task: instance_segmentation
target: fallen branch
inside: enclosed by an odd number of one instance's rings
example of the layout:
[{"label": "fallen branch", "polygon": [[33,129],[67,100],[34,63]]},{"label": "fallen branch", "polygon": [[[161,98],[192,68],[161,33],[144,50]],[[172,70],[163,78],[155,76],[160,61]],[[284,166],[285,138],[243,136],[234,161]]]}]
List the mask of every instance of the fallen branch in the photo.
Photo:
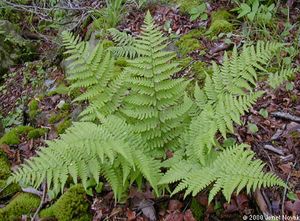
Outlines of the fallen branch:
[{"label": "fallen branch", "polygon": [[267,144],[265,146],[264,144],[264,149],[271,151],[279,155],[282,155],[283,157],[284,153],[283,150],[276,148],[274,146]]},{"label": "fallen branch", "polygon": [[43,187],[43,192],[40,204],[36,211],[31,219],[31,221],[35,221],[38,215],[44,204],[46,200],[47,194],[47,186],[46,182],[44,182]]},{"label": "fallen branch", "polygon": [[274,112],[270,114],[272,115],[272,116],[280,118],[287,120],[288,120],[300,123],[300,117],[292,115],[288,113],[282,112]]}]

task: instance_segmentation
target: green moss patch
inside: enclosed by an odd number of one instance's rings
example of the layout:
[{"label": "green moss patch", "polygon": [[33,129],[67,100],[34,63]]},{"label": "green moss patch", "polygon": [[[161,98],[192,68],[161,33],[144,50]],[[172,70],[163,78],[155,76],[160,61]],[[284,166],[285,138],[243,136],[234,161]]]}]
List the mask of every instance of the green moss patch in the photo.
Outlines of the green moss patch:
[{"label": "green moss patch", "polygon": [[48,130],[45,128],[36,128],[38,129],[34,129],[29,132],[28,133],[27,135],[28,139],[35,139],[41,137],[46,134]]},{"label": "green moss patch", "polygon": [[39,102],[35,99],[34,99],[30,101],[28,105],[29,113],[28,112],[30,119],[34,119],[37,115],[39,112]]},{"label": "green moss patch", "polygon": [[65,120],[61,122],[60,122],[57,127],[56,130],[57,128],[57,133],[60,134],[64,133],[66,129],[70,127],[72,123],[71,120]]},{"label": "green moss patch", "polygon": [[28,134],[28,132],[34,129],[33,127],[29,126],[17,126],[5,134],[3,136],[0,140],[0,144],[14,145],[18,145],[20,142],[20,136],[26,134]]},{"label": "green moss patch", "polygon": [[57,220],[62,221],[76,220],[77,221],[89,221],[91,220],[91,216],[89,212],[89,204],[86,200],[86,194],[84,189],[82,185],[74,185],[65,193],[51,206],[41,211],[40,216],[43,217],[55,217]]},{"label": "green moss patch", "polygon": [[230,23],[229,19],[232,17],[230,13],[223,9],[222,9],[212,13],[211,20],[211,24],[209,29],[206,33],[208,36],[213,37],[221,33],[228,33],[233,31],[234,29],[234,27],[232,23]]},{"label": "green moss patch", "polygon": [[189,53],[196,50],[200,50],[206,48],[201,44],[200,40],[199,42],[200,37],[204,35],[204,30],[202,29],[195,29],[184,35],[176,42],[176,45],[178,48],[179,53],[183,56],[185,56]]},{"label": "green moss patch", "polygon": [[20,191],[21,191],[21,189],[19,185],[15,183],[13,183],[7,186],[6,180],[0,180],[0,200],[4,198],[11,197],[16,193]]},{"label": "green moss patch", "polygon": [[49,123],[52,124],[56,123],[64,118],[68,116],[68,113],[66,112],[62,112],[64,113],[60,113],[51,115],[51,116],[48,120]]},{"label": "green moss patch", "polygon": [[215,11],[213,12],[211,16],[211,19],[212,23],[218,20],[225,20],[227,21],[231,19],[232,17],[232,16],[228,11],[224,9],[219,9],[221,10]]},{"label": "green moss patch", "polygon": [[11,172],[10,167],[10,165],[6,155],[1,149],[0,152],[0,180],[4,180],[7,179]]},{"label": "green moss patch", "polygon": [[22,215],[28,215],[28,216],[33,213],[39,205],[40,203],[40,198],[34,195],[27,193],[20,193],[6,206],[4,208],[0,209],[0,220],[6,220],[8,221],[20,219]]}]

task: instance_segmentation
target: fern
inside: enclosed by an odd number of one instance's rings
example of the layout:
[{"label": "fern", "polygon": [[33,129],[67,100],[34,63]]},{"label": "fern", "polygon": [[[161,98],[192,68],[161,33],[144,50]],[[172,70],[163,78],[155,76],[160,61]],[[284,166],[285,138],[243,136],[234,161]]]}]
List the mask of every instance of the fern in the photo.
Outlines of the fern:
[{"label": "fern", "polygon": [[[235,47],[230,59],[225,53],[223,65],[220,67],[214,63],[212,76],[207,75],[203,89],[196,85],[194,93],[195,104],[197,107],[192,120],[188,131],[184,134],[181,145],[185,147],[186,156],[182,156],[180,161],[171,163],[170,169],[162,179],[160,183],[164,184],[172,182],[179,182],[174,191],[173,194],[186,189],[185,194],[190,194],[195,195],[208,186],[214,184],[209,197],[210,202],[216,194],[221,190],[228,201],[234,190],[239,191],[246,186],[248,192],[257,188],[275,185],[285,186],[281,179],[269,173],[266,174],[262,172],[263,164],[259,161],[252,161],[254,154],[252,151],[244,150],[245,145],[236,146],[220,152],[215,152],[214,146],[222,149],[215,137],[219,131],[225,138],[228,131],[234,133],[234,123],[241,124],[240,117],[245,114],[264,92],[253,90],[260,72],[266,72],[265,68],[273,55],[281,45],[273,43],[266,44],[259,42],[257,46],[244,47],[242,52],[239,56]],[[274,77],[279,80],[284,78],[285,73],[291,71],[287,70]]]},{"label": "fern", "polygon": [[86,89],[84,93],[74,99],[74,102],[79,101],[89,101],[89,106],[79,115],[82,117],[82,121],[93,121],[97,119],[103,120],[107,116],[114,113],[120,105],[125,92],[125,88],[122,85],[124,81],[125,75],[116,71],[114,64],[114,60],[109,51],[104,50],[102,42],[100,43],[92,50],[87,42],[80,42],[79,37],[74,37],[70,32],[64,32],[63,35],[64,44],[67,50],[65,53],[70,55],[67,60],[72,61],[68,67],[68,79],[71,83],[70,90]]},{"label": "fern", "polygon": [[112,28],[108,30],[112,37],[114,42],[116,43],[116,46],[110,47],[109,50],[117,57],[128,57],[132,59],[134,58],[138,55],[134,45],[135,45],[135,39],[130,35],[126,33],[120,31],[114,28]]},{"label": "fern", "polygon": [[245,46],[239,56],[235,46],[230,59],[225,52],[223,64],[219,67],[216,63],[213,63],[213,72],[212,76],[207,75],[203,89],[196,85],[194,95],[196,104],[198,108],[198,114],[193,119],[190,125],[190,129],[184,140],[188,156],[197,158],[204,165],[211,150],[216,144],[215,139],[215,134],[219,131],[225,139],[228,132],[234,133],[234,123],[241,124],[240,117],[246,113],[263,93],[260,91],[253,91],[255,85],[260,72],[266,72],[265,67],[272,58],[274,54],[282,45],[277,43],[268,43],[258,42],[256,46]]},{"label": "fern", "polygon": [[286,81],[291,77],[293,76],[296,71],[295,69],[289,68],[283,68],[279,71],[281,72],[271,73],[269,74],[268,81],[269,85],[273,88],[275,88],[279,86],[285,81]]},{"label": "fern", "polygon": [[125,99],[125,106],[122,112],[128,117],[128,121],[134,126],[136,132],[142,135],[150,150],[164,150],[164,148],[173,148],[178,146],[178,139],[184,128],[183,122],[186,114],[189,110],[192,104],[191,100],[183,95],[188,82],[183,79],[171,79],[174,74],[180,70],[177,63],[171,61],[176,54],[164,50],[167,46],[165,42],[166,38],[162,36],[161,32],[157,29],[149,12],[148,12],[145,18],[145,22],[142,28],[141,36],[136,40],[135,47],[139,55],[136,59],[129,61],[129,66],[125,71],[129,76],[127,80],[131,89],[130,93]]},{"label": "fern", "polygon": [[160,181],[160,184],[179,182],[172,194],[174,194],[186,188],[185,196],[191,193],[194,197],[199,192],[212,185],[212,188],[209,195],[209,202],[211,202],[215,195],[221,190],[227,201],[230,201],[231,196],[234,191],[238,193],[244,188],[246,188],[248,193],[258,188],[277,185],[282,186],[287,186],[284,182],[273,174],[269,173],[264,173],[263,170],[264,165],[261,160],[253,160],[254,156],[254,152],[245,149],[246,145],[236,145],[221,152],[213,163],[204,167],[196,163],[191,164],[190,162],[182,161],[173,166]]},{"label": "fern", "polygon": [[[96,124],[85,122],[77,123],[69,129],[67,133],[62,135],[61,140],[49,141],[47,148],[43,148],[38,152],[36,157],[33,158],[17,170],[11,178],[9,182],[16,182],[21,181],[26,184],[31,184],[37,188],[44,180],[47,180],[48,188],[55,191],[62,190],[67,180],[69,175],[73,178],[74,184],[78,182],[77,178],[79,177],[84,187],[87,188],[87,183],[89,179],[94,179],[98,184],[100,175],[104,175],[111,185],[115,194],[116,199],[120,199],[120,197],[127,187],[126,184],[127,177],[140,173],[148,180],[157,193],[157,184],[159,177],[159,162],[148,157],[142,152],[143,146],[143,142],[139,135],[134,134],[132,127],[128,125],[122,120],[116,117],[108,117],[102,125],[98,126]],[[122,173],[127,169],[128,173]]]},{"label": "fern", "polygon": [[[248,192],[258,188],[274,185],[285,186],[282,180],[272,174],[263,172],[263,163],[259,160],[253,160],[254,155],[252,151],[245,149],[245,145],[234,146],[224,150],[216,139],[216,134],[220,132],[224,138],[228,132],[234,133],[234,124],[241,124],[240,118],[256,101],[263,93],[254,89],[259,74],[265,70],[273,55],[282,45],[274,43],[259,43],[255,46],[245,46],[240,54],[234,49],[230,58],[225,54],[223,65],[219,66],[213,63],[213,75],[207,75],[203,89],[196,85],[194,93],[194,102],[184,92],[189,81],[182,79],[173,79],[174,74],[180,70],[177,63],[173,62],[174,53],[166,51],[166,39],[154,24],[152,17],[148,11],[142,30],[141,36],[136,39],[116,31],[114,37],[121,45],[133,47],[136,54],[121,74],[114,67],[114,59],[109,50],[105,50],[100,42],[92,51],[87,43],[80,40],[69,33],[64,32],[64,44],[72,61],[68,71],[71,90],[86,89],[75,101],[89,101],[89,107],[82,112],[84,120],[93,121],[97,118],[101,120],[99,125],[89,122],[78,122],[57,140],[48,142],[48,147],[40,150],[38,154],[23,165],[10,177],[9,182],[20,182],[37,187],[46,179],[49,189],[61,191],[70,175],[76,184],[80,180],[86,189],[90,180],[94,180],[98,183],[101,176],[105,177],[111,185],[116,199],[120,199],[122,195],[133,182],[140,184],[143,177],[147,179],[157,194],[159,193],[158,182],[164,187],[167,183],[179,182],[172,194],[186,189],[185,195],[195,195],[207,187],[211,186],[209,201],[221,190],[228,201],[233,192],[246,188]],[[294,70],[284,69],[278,74],[270,75],[271,82],[277,85],[291,75]],[[176,150],[174,157],[161,163],[155,158],[162,157],[166,148]],[[160,167],[170,168],[161,180]],[[132,56],[129,54],[120,53],[124,56]]]}]

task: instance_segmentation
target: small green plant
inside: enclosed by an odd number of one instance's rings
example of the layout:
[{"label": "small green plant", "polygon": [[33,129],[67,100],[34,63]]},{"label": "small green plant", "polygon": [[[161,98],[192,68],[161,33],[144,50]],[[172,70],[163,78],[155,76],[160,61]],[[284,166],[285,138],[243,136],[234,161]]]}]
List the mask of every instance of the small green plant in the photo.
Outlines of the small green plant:
[{"label": "small green plant", "polygon": [[106,7],[99,10],[96,10],[91,13],[91,17],[93,18],[94,22],[93,21],[94,28],[99,30],[103,28],[105,29],[114,28],[118,25],[121,19],[122,15],[126,8],[123,0],[106,0]]},{"label": "small green plant", "polygon": [[206,20],[208,17],[206,10],[207,10],[206,3],[203,3],[198,6],[191,9],[189,13],[190,13],[190,20],[193,21],[197,19],[198,18],[200,18],[202,20]]},{"label": "small green plant", "polygon": [[275,5],[274,3],[269,5],[269,6],[262,4],[261,5],[259,0],[256,0],[252,1],[247,1],[246,3],[242,3],[235,9],[233,9],[239,13],[238,18],[246,17],[251,23],[255,23],[254,22],[258,24],[265,25],[270,23],[276,11],[275,10]]}]

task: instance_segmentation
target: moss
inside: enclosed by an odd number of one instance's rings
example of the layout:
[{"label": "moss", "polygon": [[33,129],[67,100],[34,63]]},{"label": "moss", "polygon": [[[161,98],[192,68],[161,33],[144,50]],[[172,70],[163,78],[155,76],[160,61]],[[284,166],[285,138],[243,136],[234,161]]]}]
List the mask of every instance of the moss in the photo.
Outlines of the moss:
[{"label": "moss", "polygon": [[67,112],[63,112],[61,113],[55,114],[51,115],[51,116],[48,120],[49,123],[52,124],[56,123],[69,115],[68,114]]},{"label": "moss", "polygon": [[71,105],[68,103],[64,103],[62,107],[60,109],[64,111],[69,111],[71,109]]},{"label": "moss", "polygon": [[71,120],[65,120],[60,123],[58,125],[56,129],[57,129],[57,133],[60,134],[64,133],[66,129],[70,127],[72,123]]},{"label": "moss", "polygon": [[10,221],[13,220],[20,219],[22,215],[28,215],[34,212],[39,205],[40,203],[40,198],[34,195],[27,193],[20,193],[6,206],[4,208],[0,209],[0,220],[6,220]]},{"label": "moss", "polygon": [[127,66],[128,66],[128,62],[127,59],[123,58],[124,57],[120,57],[115,61],[115,65],[121,68],[123,68]]},{"label": "moss", "polygon": [[209,70],[206,64],[206,63],[199,61],[195,62],[192,66],[192,72],[194,73],[195,79],[199,82],[203,83],[206,77],[206,74],[208,74]]},{"label": "moss", "polygon": [[176,42],[176,45],[178,48],[179,53],[183,56],[185,56],[189,53],[196,50],[200,49],[204,49],[204,47],[199,40],[199,39],[204,33],[203,29],[195,29],[184,35]]},{"label": "moss", "polygon": [[43,217],[54,217],[60,221],[79,220],[83,221],[87,220],[87,221],[91,220],[91,216],[89,213],[89,205],[85,198],[86,198],[86,194],[84,189],[82,185],[74,185],[65,193],[51,206],[41,211],[40,216]]},{"label": "moss", "polygon": [[0,140],[0,144],[15,145],[19,144],[20,142],[20,135],[26,134],[30,131],[34,129],[33,127],[27,126],[18,126],[16,127],[5,134],[3,136]]},{"label": "moss", "polygon": [[48,130],[45,128],[36,128],[38,129],[34,129],[30,131],[27,135],[28,139],[35,139],[40,137],[44,135]]},{"label": "moss", "polygon": [[20,191],[21,191],[21,189],[19,185],[15,183],[9,184],[11,185],[6,186],[7,184],[6,185],[6,180],[0,180],[0,200],[4,198],[10,197],[14,195],[16,193]]},{"label": "moss", "polygon": [[219,9],[221,10],[215,11],[213,12],[211,16],[211,19],[212,23],[218,20],[224,20],[228,21],[231,17],[232,19],[232,16],[228,11],[224,9]]},{"label": "moss", "polygon": [[115,45],[114,44],[112,41],[105,39],[102,41],[103,47],[105,49],[106,49]]},{"label": "moss", "polygon": [[39,102],[36,100],[34,99],[30,101],[28,105],[29,113],[28,112],[30,119],[34,119],[37,115],[39,113],[38,108]]},{"label": "moss", "polygon": [[220,33],[228,33],[233,31],[234,30],[234,26],[229,22],[225,20],[215,20],[211,25],[207,33],[210,37],[212,37],[219,34]]},{"label": "moss", "polygon": [[7,179],[11,172],[10,169],[10,165],[6,155],[1,149],[0,152],[0,180],[4,180]]},{"label": "moss", "polygon": [[204,218],[204,213],[205,209],[198,203],[196,199],[193,198],[192,201],[191,206],[190,208],[196,220],[203,220]]}]

